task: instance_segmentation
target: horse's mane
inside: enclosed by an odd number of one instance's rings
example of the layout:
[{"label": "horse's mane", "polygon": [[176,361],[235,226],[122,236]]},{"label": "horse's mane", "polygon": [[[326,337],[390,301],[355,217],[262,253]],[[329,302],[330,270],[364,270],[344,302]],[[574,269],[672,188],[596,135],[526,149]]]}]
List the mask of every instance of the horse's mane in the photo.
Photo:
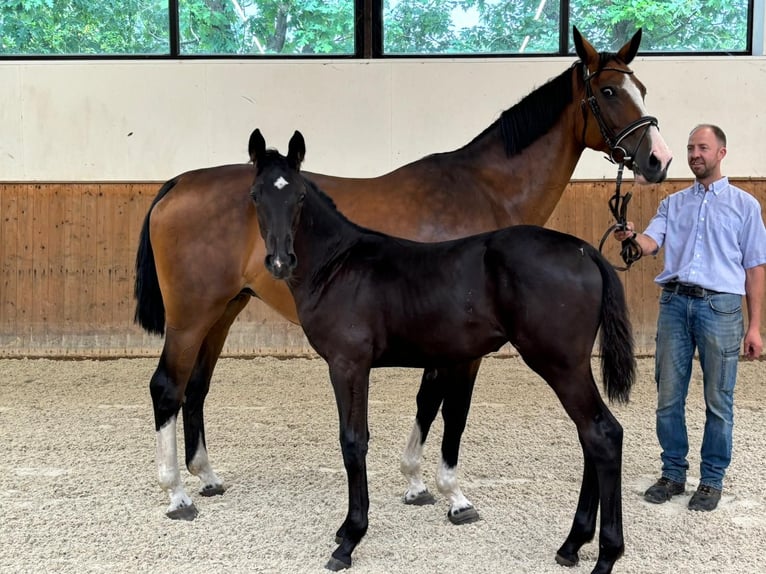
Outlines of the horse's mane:
[{"label": "horse's mane", "polygon": [[[563,112],[573,99],[572,78],[572,70],[581,77],[583,73],[583,63],[578,60],[569,68],[525,96],[517,103],[503,112],[498,119],[462,148],[464,149],[483,137],[489,132],[499,127],[508,157],[518,154],[550,130],[557,122]],[[599,55],[599,71],[612,59],[616,58],[616,53],[602,51]]]}]

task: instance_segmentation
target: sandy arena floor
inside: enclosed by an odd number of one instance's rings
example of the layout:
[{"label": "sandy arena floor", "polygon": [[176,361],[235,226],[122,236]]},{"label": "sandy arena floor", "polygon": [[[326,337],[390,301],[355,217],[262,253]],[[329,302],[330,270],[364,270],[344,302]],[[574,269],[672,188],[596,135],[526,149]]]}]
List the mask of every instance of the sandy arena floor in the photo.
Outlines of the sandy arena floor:
[{"label": "sandy arena floor", "polygon": [[[260,358],[252,360],[221,360],[207,403],[207,439],[214,468],[230,487],[222,497],[204,498],[196,494],[197,480],[182,471],[201,515],[193,522],[174,522],[163,516],[168,500],[157,484],[154,462],[155,437],[148,383],[157,361],[141,359],[102,361],[0,360],[0,434],[4,471],[0,476],[0,573],[322,573],[346,508],[346,482],[337,436],[337,415],[325,365],[321,360]],[[400,368],[374,371],[371,393],[371,441],[368,459],[371,503],[369,533],[354,553],[355,574],[589,573],[597,556],[597,543],[584,546],[579,566],[568,570],[555,564],[553,556],[570,528],[580,484],[582,459],[574,428],[547,385],[518,360],[493,358],[482,366],[463,443],[460,478],[464,493],[477,505],[482,521],[455,527],[446,520],[446,500],[422,508],[401,504],[405,483],[398,470],[399,458],[414,417],[419,372]],[[764,414],[766,363],[741,363],[736,399],[735,452],[719,510],[708,514],[688,512],[686,505],[698,478],[699,450],[704,414],[698,371],[690,394],[691,486],[687,494],[659,507],[644,502],[640,494],[659,474],[659,453],[654,434],[653,359],[640,359],[638,384],[629,405],[612,409],[625,428],[623,482],[626,553],[614,570],[626,574],[751,574],[766,571],[766,418]],[[432,491],[442,426],[438,420],[426,448],[426,479]]]}]

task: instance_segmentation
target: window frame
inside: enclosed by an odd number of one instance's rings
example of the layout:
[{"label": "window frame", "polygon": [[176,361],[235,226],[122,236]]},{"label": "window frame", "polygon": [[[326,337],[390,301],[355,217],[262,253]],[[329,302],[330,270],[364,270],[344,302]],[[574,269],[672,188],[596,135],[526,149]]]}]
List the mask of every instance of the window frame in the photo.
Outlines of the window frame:
[{"label": "window frame", "polygon": [[[168,53],[159,54],[0,54],[0,62],[7,61],[138,60],[274,60],[299,60],[308,61],[324,59],[355,60],[383,59],[390,60],[407,59],[532,58],[569,57],[575,54],[569,45],[570,27],[569,17],[571,0],[559,0],[559,45],[557,53],[502,53],[386,54],[383,50],[383,0],[354,0],[355,50],[353,54],[296,55],[292,54],[182,54],[180,48],[180,27],[179,0],[168,0],[169,22]],[[763,55],[764,34],[766,34],[766,0],[748,0],[748,17],[746,47],[745,51],[683,52],[639,51],[640,56],[668,56],[680,58],[699,55],[720,56],[724,55],[739,56]]]}]

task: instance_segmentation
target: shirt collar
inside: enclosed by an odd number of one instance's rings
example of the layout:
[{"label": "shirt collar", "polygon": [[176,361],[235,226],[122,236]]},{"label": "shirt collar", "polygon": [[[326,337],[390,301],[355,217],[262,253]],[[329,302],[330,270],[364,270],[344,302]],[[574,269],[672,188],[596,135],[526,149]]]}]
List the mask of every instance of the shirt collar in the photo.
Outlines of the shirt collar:
[{"label": "shirt collar", "polygon": [[[710,189],[716,196],[720,194],[723,190],[727,188],[729,184],[727,175],[710,184]],[[694,194],[705,194],[705,189],[704,185],[699,182],[695,180],[693,187]]]}]

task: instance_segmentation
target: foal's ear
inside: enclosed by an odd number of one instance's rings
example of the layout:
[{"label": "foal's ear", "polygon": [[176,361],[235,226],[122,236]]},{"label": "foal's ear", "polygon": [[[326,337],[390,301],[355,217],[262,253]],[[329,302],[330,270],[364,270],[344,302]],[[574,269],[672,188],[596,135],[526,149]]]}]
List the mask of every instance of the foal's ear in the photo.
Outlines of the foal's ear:
[{"label": "foal's ear", "polygon": [[297,129],[289,141],[287,159],[289,164],[296,170],[299,170],[302,163],[305,157],[305,141],[301,133]]},{"label": "foal's ear", "polygon": [[591,68],[595,72],[597,68],[599,56],[597,51],[580,33],[576,26],[573,26],[573,37],[576,53],[584,65],[586,75]]},{"label": "foal's ear", "polygon": [[258,157],[262,157],[264,155],[266,148],[265,140],[259,129],[256,128],[251,134],[250,139],[249,137],[248,151],[251,162],[255,163]]},{"label": "foal's ear", "polygon": [[629,64],[634,58],[639,48],[642,35],[642,28],[639,28],[631,40],[627,43],[618,51],[617,55],[625,64]]}]

